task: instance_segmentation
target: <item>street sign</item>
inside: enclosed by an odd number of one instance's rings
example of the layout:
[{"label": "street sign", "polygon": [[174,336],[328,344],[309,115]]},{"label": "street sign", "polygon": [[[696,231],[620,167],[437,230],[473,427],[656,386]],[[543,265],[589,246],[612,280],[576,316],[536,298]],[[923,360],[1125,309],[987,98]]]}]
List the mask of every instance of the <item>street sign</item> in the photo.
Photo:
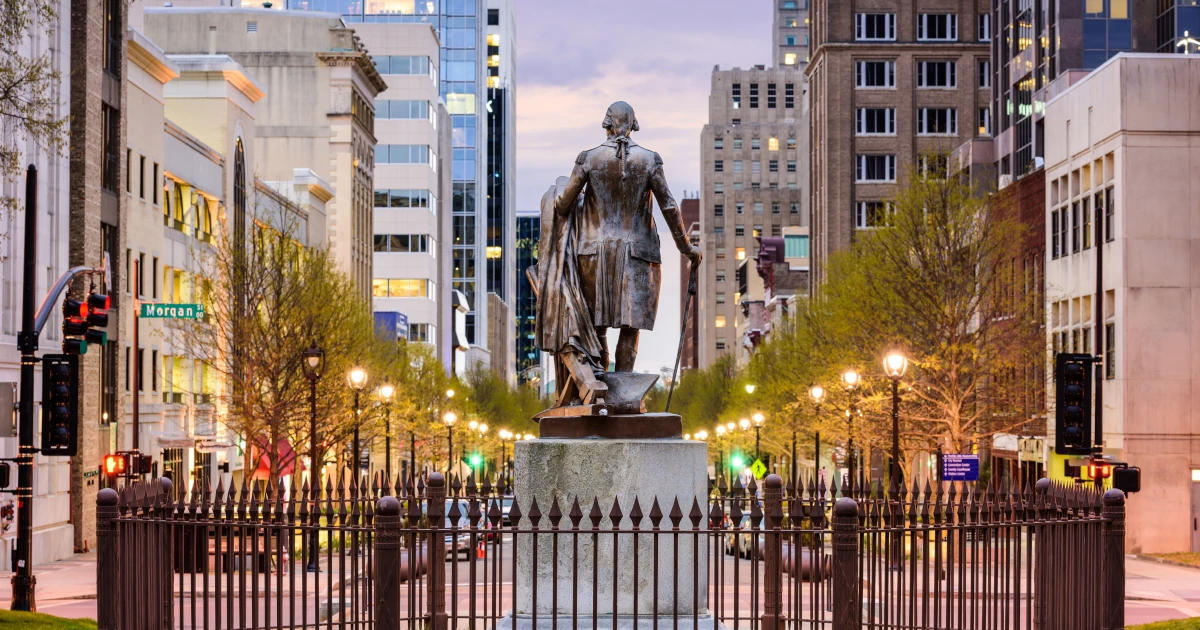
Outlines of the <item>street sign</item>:
[{"label": "street sign", "polygon": [[186,303],[170,304],[141,302],[138,316],[142,318],[162,318],[185,319],[203,319],[205,315],[204,304]]},{"label": "street sign", "polygon": [[761,460],[757,459],[749,466],[756,479],[762,479],[767,472],[767,467]]},{"label": "street sign", "polygon": [[944,454],[943,459],[942,481],[979,481],[979,456],[968,454]]}]

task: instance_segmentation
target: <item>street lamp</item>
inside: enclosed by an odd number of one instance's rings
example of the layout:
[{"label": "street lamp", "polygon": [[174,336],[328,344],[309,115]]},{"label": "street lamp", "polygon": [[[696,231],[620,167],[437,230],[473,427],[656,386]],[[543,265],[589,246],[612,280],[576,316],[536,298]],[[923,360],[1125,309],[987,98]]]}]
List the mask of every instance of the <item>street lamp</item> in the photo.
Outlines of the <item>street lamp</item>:
[{"label": "street lamp", "polygon": [[[452,472],[454,464],[453,457],[453,427],[458,418],[454,412],[447,412],[443,417],[443,422],[447,425],[448,437],[448,475]],[[452,395],[452,390],[448,390],[448,395]]]},{"label": "street lamp", "polygon": [[898,388],[900,380],[906,371],[908,364],[907,357],[898,351],[893,351],[882,360],[885,372],[892,382],[892,463],[890,472],[893,482],[898,488],[902,485],[900,461],[899,440],[899,397]]},{"label": "street lamp", "polygon": [[[824,399],[825,391],[823,387],[819,385],[813,385],[809,391],[810,398],[814,401],[814,420],[819,423],[819,415],[820,407]],[[821,470],[820,461],[820,433],[818,429],[815,433],[814,463],[819,483]],[[795,460],[795,435],[793,432],[793,460]]]},{"label": "street lamp", "polygon": [[765,419],[763,414],[755,412],[752,416],[752,421],[755,432],[755,451],[756,459],[761,460],[760,443],[760,431]]},{"label": "street lamp", "polygon": [[534,438],[536,437],[531,434],[525,434],[524,437],[525,440],[531,440],[536,439]]},{"label": "street lamp", "polygon": [[353,452],[352,457],[354,474],[356,478],[361,475],[360,430],[360,394],[367,385],[367,374],[364,368],[354,366],[347,375],[348,386],[354,391],[354,419],[353,442]]},{"label": "street lamp", "polygon": [[718,444],[718,467],[717,469],[719,475],[723,469],[723,448],[725,443],[720,439],[724,437],[728,430],[725,424],[718,424],[715,428],[715,433]]},{"label": "street lamp", "polygon": [[854,396],[854,392],[860,384],[860,376],[854,369],[848,369],[841,376],[841,380],[844,388],[850,396],[850,400],[847,412],[848,435],[847,442],[848,473],[850,478],[850,484],[852,488],[854,484],[855,455],[854,451],[852,430],[854,414],[856,410],[856,402]]},{"label": "street lamp", "polygon": [[[485,437],[489,427],[486,423],[482,423],[477,426],[478,432],[478,436],[481,440]],[[482,473],[486,476],[486,456],[484,456],[482,462]]]},{"label": "street lamp", "polygon": [[[315,493],[320,485],[318,458],[320,459],[318,448],[316,410],[316,395],[317,383],[322,376],[324,365],[324,352],[313,342],[308,349],[303,352],[304,361],[303,365],[304,373],[310,384],[309,400],[310,406],[310,481]],[[312,529],[310,536],[309,553],[306,570],[311,573],[318,573],[319,515],[319,510],[313,509],[310,518]]]},{"label": "street lamp", "polygon": [[384,408],[385,416],[385,475],[390,483],[391,477],[391,438],[390,409],[395,393],[395,387],[389,383],[385,383],[379,387],[378,394]]},{"label": "street lamp", "polygon": [[500,461],[502,466],[501,473],[501,480],[506,479],[508,468],[508,463],[506,457],[506,443],[514,438],[514,434],[506,429],[502,428],[498,431],[498,436],[501,440],[502,448]]},{"label": "street lamp", "polygon": [[694,436],[697,440],[701,441],[705,441],[708,437],[708,433],[704,430],[700,430]]},{"label": "street lamp", "polygon": [[745,391],[749,394],[753,394],[756,388],[756,385],[752,384],[746,384],[745,387]]}]

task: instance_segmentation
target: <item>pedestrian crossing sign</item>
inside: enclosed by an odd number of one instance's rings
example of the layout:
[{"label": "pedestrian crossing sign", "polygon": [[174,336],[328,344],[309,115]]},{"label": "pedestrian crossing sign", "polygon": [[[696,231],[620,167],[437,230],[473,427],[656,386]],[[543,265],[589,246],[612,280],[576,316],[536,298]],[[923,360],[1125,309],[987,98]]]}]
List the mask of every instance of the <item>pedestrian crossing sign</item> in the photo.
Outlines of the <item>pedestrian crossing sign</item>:
[{"label": "pedestrian crossing sign", "polygon": [[767,471],[767,467],[760,459],[756,459],[750,467],[750,468],[756,479],[762,479],[765,475]]}]

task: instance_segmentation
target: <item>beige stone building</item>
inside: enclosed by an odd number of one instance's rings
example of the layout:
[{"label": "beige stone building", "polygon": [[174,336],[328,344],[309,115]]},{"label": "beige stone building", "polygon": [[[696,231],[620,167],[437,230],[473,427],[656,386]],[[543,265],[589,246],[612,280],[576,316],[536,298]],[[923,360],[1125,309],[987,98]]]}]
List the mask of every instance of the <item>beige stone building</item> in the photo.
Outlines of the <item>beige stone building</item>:
[{"label": "beige stone building", "polygon": [[809,0],[779,0],[774,3],[774,18],[772,31],[773,65],[777,67],[794,67],[803,72],[809,61]]},{"label": "beige stone building", "polygon": [[785,227],[807,225],[806,190],[807,178],[800,168],[804,139],[799,121],[803,104],[803,74],[791,67],[769,69],[759,65],[751,69],[713,70],[709,107],[709,122],[701,132],[701,190],[700,233],[705,262],[700,271],[697,299],[698,347],[696,354],[701,368],[708,366],[720,355],[733,350],[739,339],[736,323],[740,301],[746,291],[739,285],[739,266],[757,256],[758,236],[781,236]]},{"label": "beige stone building", "polygon": [[371,292],[373,252],[372,210],[374,195],[373,179],[375,163],[437,163],[428,146],[408,145],[380,154],[376,149],[374,99],[387,87],[357,35],[337,17],[330,14],[227,7],[191,8],[146,8],[143,17],[147,35],[172,54],[227,54],[257,79],[267,96],[257,106],[257,171],[251,175],[267,181],[291,180],[295,167],[309,167],[337,192],[327,208],[329,246],[335,258],[369,300]]},{"label": "beige stone building", "polygon": [[[1055,351],[1104,354],[1103,413],[1105,453],[1142,469],[1142,490],[1128,497],[1126,547],[1132,553],[1200,551],[1200,534],[1193,525],[1200,516],[1200,411],[1196,404],[1200,373],[1196,350],[1200,345],[1200,279],[1196,273],[1200,231],[1196,220],[1200,185],[1200,110],[1191,105],[1200,87],[1200,58],[1153,54],[1121,53],[1060,94],[1045,107],[1046,206],[1049,241],[1046,264],[1047,328]],[[1095,322],[1096,255],[1102,249],[1103,322]],[[1066,458],[1054,455],[1051,447],[1046,466],[1051,478],[1064,479]],[[1102,349],[1092,341],[1096,325],[1103,325]],[[1054,444],[1052,411],[1047,443]],[[1095,224],[1100,223],[1102,240],[1096,243]]]},{"label": "beige stone building", "polygon": [[850,247],[856,231],[872,229],[887,217],[887,201],[919,165],[918,157],[931,152],[948,153],[977,135],[986,135],[990,94],[990,48],[979,29],[992,5],[986,0],[879,0],[852,3],[837,0],[815,0],[810,7],[811,59],[807,69],[811,106],[809,133],[811,166],[812,256],[814,287],[824,279],[824,263],[830,253]]}]

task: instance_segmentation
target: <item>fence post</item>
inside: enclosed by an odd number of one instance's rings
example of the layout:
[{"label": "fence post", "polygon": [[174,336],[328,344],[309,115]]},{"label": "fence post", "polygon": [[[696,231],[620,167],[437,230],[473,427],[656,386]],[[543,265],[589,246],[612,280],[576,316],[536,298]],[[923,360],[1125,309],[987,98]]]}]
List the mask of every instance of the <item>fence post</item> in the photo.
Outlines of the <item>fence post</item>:
[{"label": "fence post", "polygon": [[434,472],[429,475],[427,482],[427,512],[430,532],[427,543],[429,559],[428,564],[428,616],[429,630],[445,630],[447,625],[447,616],[445,610],[445,579],[446,575],[445,554],[445,534],[441,531],[443,527],[445,507],[445,477],[440,473]]},{"label": "fence post", "polygon": [[850,497],[843,497],[836,502],[832,521],[833,539],[833,630],[858,630],[861,626],[861,585],[858,578],[858,547],[859,543],[858,522],[858,504]]},{"label": "fence post", "polygon": [[1103,497],[1103,579],[1101,599],[1103,608],[1103,630],[1118,630],[1124,628],[1125,578],[1125,495],[1121,490],[1113,488],[1106,491]]},{"label": "fence post", "polygon": [[[378,501],[375,519],[375,592],[376,630],[399,630],[401,626],[400,561],[400,503],[394,496],[384,496]],[[416,554],[410,552],[409,559],[410,563],[416,558]]]},{"label": "fence post", "polygon": [[763,495],[767,529],[764,539],[764,584],[765,598],[764,613],[761,618],[762,630],[776,630],[784,627],[786,617],[782,608],[782,555],[780,530],[782,523],[782,478],[776,474],[771,474],[765,478]]},{"label": "fence post", "polygon": [[1048,494],[1051,484],[1050,478],[1041,478],[1035,484],[1034,510],[1036,522],[1034,526],[1034,536],[1035,556],[1033,594],[1035,628],[1044,629],[1048,627],[1049,600],[1051,596],[1048,574],[1053,563],[1051,556],[1053,546],[1049,540],[1050,528],[1046,523],[1048,519]]},{"label": "fence post", "polygon": [[98,491],[96,520],[97,534],[97,604],[98,630],[119,630],[120,624],[118,602],[119,571],[118,566],[118,550],[119,540],[117,519],[119,515],[117,492],[109,487]]}]

